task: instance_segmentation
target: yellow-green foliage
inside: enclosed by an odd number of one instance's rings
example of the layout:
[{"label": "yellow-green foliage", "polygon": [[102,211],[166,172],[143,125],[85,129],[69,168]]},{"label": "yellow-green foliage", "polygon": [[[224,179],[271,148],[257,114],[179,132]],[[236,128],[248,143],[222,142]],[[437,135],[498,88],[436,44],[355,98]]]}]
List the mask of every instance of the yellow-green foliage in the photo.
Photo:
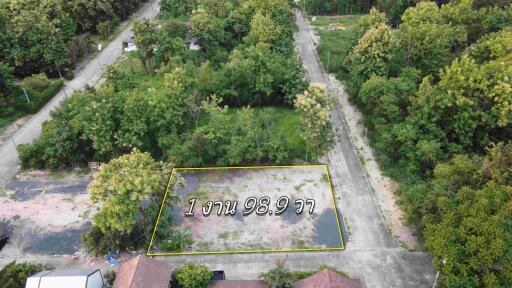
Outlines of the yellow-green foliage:
[{"label": "yellow-green foliage", "polygon": [[98,173],[94,175],[94,178],[87,188],[93,203],[102,203],[102,210],[94,217],[94,225],[102,230],[103,233],[112,232],[121,232],[130,233],[135,226],[138,215],[140,211],[141,202],[151,196],[162,192],[162,179],[163,173],[161,165],[153,160],[148,153],[143,153],[135,149],[132,153],[124,155],[105,164],[101,165]]}]

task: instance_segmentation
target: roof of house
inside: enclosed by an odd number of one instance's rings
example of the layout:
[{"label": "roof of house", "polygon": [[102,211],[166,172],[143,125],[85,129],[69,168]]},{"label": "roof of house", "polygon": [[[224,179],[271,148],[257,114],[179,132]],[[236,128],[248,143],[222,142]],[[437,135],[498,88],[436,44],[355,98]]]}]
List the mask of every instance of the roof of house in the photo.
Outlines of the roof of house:
[{"label": "roof of house", "polygon": [[319,288],[363,288],[361,281],[358,279],[349,279],[342,276],[328,269],[325,269],[312,275],[304,279],[295,282],[295,288],[308,288],[312,287]]},{"label": "roof of house", "polygon": [[215,280],[209,282],[208,288],[268,288],[267,284],[264,281],[260,280]]},{"label": "roof of house", "polygon": [[172,269],[170,265],[167,263],[155,260],[142,255],[139,255],[121,264],[118,270],[116,278],[113,287],[116,288],[167,288],[170,282]]}]

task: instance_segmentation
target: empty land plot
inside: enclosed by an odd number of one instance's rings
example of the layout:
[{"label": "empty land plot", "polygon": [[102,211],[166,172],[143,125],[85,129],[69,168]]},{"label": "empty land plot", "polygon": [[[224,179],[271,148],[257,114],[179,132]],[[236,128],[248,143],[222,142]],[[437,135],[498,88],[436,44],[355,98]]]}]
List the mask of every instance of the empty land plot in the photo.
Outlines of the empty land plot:
[{"label": "empty land plot", "polygon": [[[343,250],[343,242],[341,234],[341,219],[338,215],[331,189],[327,165],[309,165],[305,166],[236,168],[182,168],[174,169],[167,197],[175,199],[170,205],[166,200],[159,219],[171,212],[173,225],[166,227],[158,221],[155,236],[149,247],[149,254],[158,255],[209,253],[263,252],[321,250]],[[160,244],[167,239],[158,239],[159,235],[167,235],[163,229],[176,229],[190,233],[193,243],[183,248],[183,252],[165,251]],[[212,201],[212,209],[209,211],[209,201]],[[184,216],[192,211],[194,216]],[[190,201],[195,201],[193,207]],[[175,185],[178,180],[181,184]],[[227,201],[231,202],[228,208]]]}]

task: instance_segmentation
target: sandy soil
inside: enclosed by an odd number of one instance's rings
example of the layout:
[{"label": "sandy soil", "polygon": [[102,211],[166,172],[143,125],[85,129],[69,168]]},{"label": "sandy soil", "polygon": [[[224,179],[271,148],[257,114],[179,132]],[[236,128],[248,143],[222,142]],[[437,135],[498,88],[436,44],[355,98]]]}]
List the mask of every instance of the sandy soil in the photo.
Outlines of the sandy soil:
[{"label": "sandy soil", "polygon": [[[178,228],[183,229],[190,229],[194,243],[188,250],[196,252],[219,251],[268,250],[302,249],[307,248],[341,248],[340,238],[325,166],[316,167],[284,168],[247,169],[184,171],[177,172],[185,179],[187,184],[176,192],[181,198],[178,215],[183,215],[189,210],[188,200],[192,198],[197,198],[193,217],[180,217]],[[259,216],[254,213],[243,217],[244,205],[247,198],[254,197],[260,198],[267,195],[271,199],[270,210],[275,214]],[[238,201],[237,212],[235,216],[217,215],[217,208],[213,209],[211,215],[207,217],[203,216],[202,207],[207,201],[228,201]],[[316,201],[314,211],[311,215],[307,212],[309,205],[301,216],[294,213],[297,207],[295,203],[296,199],[312,199]],[[288,209],[283,214],[275,215],[277,198],[284,196],[290,197]],[[332,233],[325,233],[326,225]]]}]

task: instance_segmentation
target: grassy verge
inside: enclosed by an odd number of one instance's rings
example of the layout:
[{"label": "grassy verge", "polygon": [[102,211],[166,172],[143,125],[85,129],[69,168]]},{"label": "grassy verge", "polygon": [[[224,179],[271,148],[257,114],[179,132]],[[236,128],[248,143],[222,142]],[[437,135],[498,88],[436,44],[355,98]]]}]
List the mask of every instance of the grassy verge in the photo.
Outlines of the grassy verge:
[{"label": "grassy verge", "polygon": [[[315,21],[312,21],[312,25],[317,26],[317,30],[320,37],[320,42],[317,48],[318,54],[324,66],[331,73],[335,73],[338,79],[342,80],[345,78],[347,71],[343,68],[343,63],[355,41],[354,30],[357,22],[361,15],[345,15],[341,16],[316,16]],[[329,24],[336,24],[329,28]]]},{"label": "grassy verge", "polygon": [[310,18],[315,17],[315,20],[311,22],[315,26],[327,26],[330,24],[340,24],[346,28],[349,28],[355,25],[361,16],[362,15],[340,15],[338,16],[313,16]]},{"label": "grassy verge", "polygon": [[[6,107],[0,108],[0,128],[2,128],[9,125],[17,119],[26,115],[35,113],[59,92],[63,85],[63,80],[54,80],[43,90],[39,91],[26,87],[19,87],[12,92],[10,96],[14,103]],[[25,88],[30,102],[28,102],[26,97],[22,88]]]}]

